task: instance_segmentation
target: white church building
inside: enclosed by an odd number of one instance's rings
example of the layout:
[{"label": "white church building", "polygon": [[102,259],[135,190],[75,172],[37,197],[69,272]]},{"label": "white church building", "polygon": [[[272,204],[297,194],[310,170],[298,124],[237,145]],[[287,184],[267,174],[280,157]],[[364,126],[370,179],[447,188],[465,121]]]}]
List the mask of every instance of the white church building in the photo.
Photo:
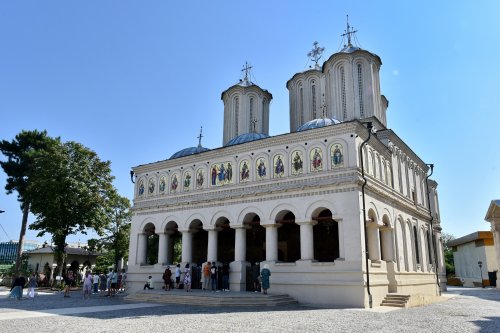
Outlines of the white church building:
[{"label": "white church building", "polygon": [[331,55],[322,65],[318,64],[323,50],[316,43],[309,55],[316,65],[305,71],[293,74],[286,84],[289,91],[290,132],[269,137],[269,116],[272,94],[250,81],[247,65],[244,78],[224,91],[221,96],[224,106],[224,127],[222,147],[208,150],[200,145],[179,151],[166,160],[132,167],[135,186],[127,281],[130,292],[141,291],[148,276],[152,275],[158,289],[162,285],[161,276],[168,264],[173,269],[178,257],[183,268],[186,262],[197,268],[206,261],[230,264],[230,292],[251,290],[250,266],[257,262],[270,266],[270,293],[290,295],[302,303],[344,307],[378,307],[389,292],[411,295],[414,304],[424,304],[439,295],[445,284],[437,183],[429,178],[433,171],[387,124],[386,112],[389,102],[380,92],[379,71],[382,63],[380,57],[351,43],[352,28],[348,27],[345,34],[346,44],[340,51]]}]

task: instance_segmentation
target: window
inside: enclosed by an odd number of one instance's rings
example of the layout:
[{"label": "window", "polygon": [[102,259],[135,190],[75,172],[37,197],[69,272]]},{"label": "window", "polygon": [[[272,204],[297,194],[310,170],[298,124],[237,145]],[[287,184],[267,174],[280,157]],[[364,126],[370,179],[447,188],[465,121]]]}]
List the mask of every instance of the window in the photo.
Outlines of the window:
[{"label": "window", "polygon": [[347,118],[347,114],[346,97],[345,82],[345,78],[344,67],[342,67],[340,68],[341,84],[341,100],[342,104],[343,120],[346,120]]},{"label": "window", "polygon": [[418,236],[417,227],[415,226],[413,226],[414,240],[415,256],[417,265],[421,264],[420,263],[420,256],[419,249]]},{"label": "window", "polygon": [[[316,104],[317,106],[316,99],[316,89],[314,84],[312,86],[312,107],[313,119],[316,119]],[[312,82],[314,83],[314,81]]]},{"label": "window", "polygon": [[303,119],[303,90],[302,85],[299,90],[299,98],[298,113],[297,111],[298,117],[298,126],[302,125]]},{"label": "window", "polygon": [[252,125],[254,120],[253,107],[254,103],[254,99],[255,98],[251,97],[249,103],[250,122],[249,125],[250,125],[249,132],[253,132],[253,127]]},{"label": "window", "polygon": [[364,118],[364,112],[363,93],[363,89],[362,70],[362,65],[360,64],[357,65],[358,75],[358,88],[359,100],[359,104],[360,118]]},{"label": "window", "polygon": [[235,115],[234,113],[235,119],[235,134],[238,135],[238,130],[239,106],[239,99],[237,96],[235,99]]}]

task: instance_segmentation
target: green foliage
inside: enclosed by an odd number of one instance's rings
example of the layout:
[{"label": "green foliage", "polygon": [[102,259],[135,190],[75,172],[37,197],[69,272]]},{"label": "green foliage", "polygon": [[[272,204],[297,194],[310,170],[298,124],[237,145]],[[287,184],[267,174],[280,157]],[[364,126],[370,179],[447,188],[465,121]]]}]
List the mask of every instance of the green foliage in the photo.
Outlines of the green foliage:
[{"label": "green foliage", "polygon": [[148,237],[147,242],[147,246],[146,263],[149,265],[153,265],[157,263],[158,261],[159,241],[159,235],[157,234],[153,234],[149,236]]},{"label": "green foliage", "polygon": [[34,167],[34,160],[39,153],[46,150],[53,144],[60,140],[48,137],[47,132],[34,130],[35,131],[22,131],[11,141],[4,140],[0,141],[0,151],[7,157],[7,161],[0,161],[0,165],[7,175],[7,182],[5,188],[8,195],[16,191],[18,195],[18,200],[21,204],[21,208],[23,211],[19,241],[19,248],[16,257],[16,264],[13,272],[18,276],[21,271],[21,256],[24,239],[28,223],[28,216],[30,209],[29,190],[29,186],[35,172]]},{"label": "green foliage", "polygon": [[94,268],[94,272],[104,272],[104,273],[108,272],[109,268],[113,266],[114,262],[115,254],[113,250],[109,250],[111,251],[102,252],[102,253],[98,258],[97,256],[96,265]]},{"label": "green foliage", "polygon": [[445,265],[446,271],[447,276],[454,275],[455,273],[454,261],[453,252],[452,248],[449,246],[449,242],[455,239],[456,238],[452,235],[447,233],[442,233],[443,246],[444,250]]},{"label": "green foliage", "polygon": [[128,256],[129,240],[131,215],[130,208],[130,201],[126,198],[116,194],[109,200],[109,223],[104,226],[101,239],[93,239],[89,240],[89,246],[93,246],[100,251],[105,252],[107,256],[112,255],[110,266],[114,266],[114,268],[118,268],[118,263],[122,258],[126,260]]}]

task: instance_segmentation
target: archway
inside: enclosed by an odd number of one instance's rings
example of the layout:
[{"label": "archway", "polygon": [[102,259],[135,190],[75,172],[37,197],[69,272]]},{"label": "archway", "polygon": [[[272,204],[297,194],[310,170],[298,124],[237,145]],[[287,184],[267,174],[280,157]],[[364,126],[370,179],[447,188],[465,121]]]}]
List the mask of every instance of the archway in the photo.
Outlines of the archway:
[{"label": "archway", "polygon": [[218,231],[217,253],[217,257],[220,262],[225,263],[229,263],[234,261],[235,255],[235,230],[230,227],[230,223],[228,219],[223,216],[216,221],[215,225]]},{"label": "archway", "polygon": [[207,260],[208,233],[207,231],[203,229],[203,224],[200,220],[196,219],[190,223],[189,230],[192,235],[192,263],[201,266],[201,264]]},{"label": "archway", "polygon": [[300,229],[299,225],[295,223],[295,215],[289,211],[284,211],[286,212],[281,212],[277,215],[276,224],[282,225],[278,229],[278,261],[289,262],[294,262],[300,259]]},{"label": "archway", "polygon": [[319,216],[312,218],[317,222],[313,227],[314,259],[320,262],[332,262],[339,257],[339,243],[338,222],[332,219],[332,214],[330,210],[324,209],[317,215]]},{"label": "archway", "polygon": [[153,223],[149,223],[144,227],[144,232],[146,236],[146,259],[145,261],[147,265],[155,265],[158,261],[159,239],[159,235],[155,234],[155,227]]},{"label": "archway", "polygon": [[246,259],[247,263],[246,276],[246,291],[254,291],[255,289],[254,281],[260,273],[260,262],[264,261],[266,257],[265,250],[266,230],[260,223],[260,217],[254,213],[248,213],[245,217],[243,222],[246,228]]},{"label": "archway", "polygon": [[168,248],[167,249],[167,264],[172,264],[181,262],[182,254],[182,234],[178,230],[178,226],[176,222],[171,221],[166,224],[165,232],[169,238],[167,244]]}]

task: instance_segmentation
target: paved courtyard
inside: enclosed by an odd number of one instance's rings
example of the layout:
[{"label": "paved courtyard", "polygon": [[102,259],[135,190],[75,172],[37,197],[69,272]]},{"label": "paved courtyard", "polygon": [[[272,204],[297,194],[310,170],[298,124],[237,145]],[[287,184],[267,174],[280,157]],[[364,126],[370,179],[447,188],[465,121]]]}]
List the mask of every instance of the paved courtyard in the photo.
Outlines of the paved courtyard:
[{"label": "paved courtyard", "polygon": [[88,300],[84,300],[80,292],[73,291],[70,298],[63,298],[61,293],[41,293],[33,300],[24,299],[20,301],[7,298],[7,290],[0,290],[0,332],[74,332],[78,331],[95,332],[220,332],[420,332],[500,332],[500,290],[475,288],[452,288],[445,295],[446,301],[423,307],[403,309],[380,307],[371,310],[355,309],[320,309],[295,305],[291,306],[270,308],[211,307],[126,302],[122,296],[113,297],[95,296]]}]

